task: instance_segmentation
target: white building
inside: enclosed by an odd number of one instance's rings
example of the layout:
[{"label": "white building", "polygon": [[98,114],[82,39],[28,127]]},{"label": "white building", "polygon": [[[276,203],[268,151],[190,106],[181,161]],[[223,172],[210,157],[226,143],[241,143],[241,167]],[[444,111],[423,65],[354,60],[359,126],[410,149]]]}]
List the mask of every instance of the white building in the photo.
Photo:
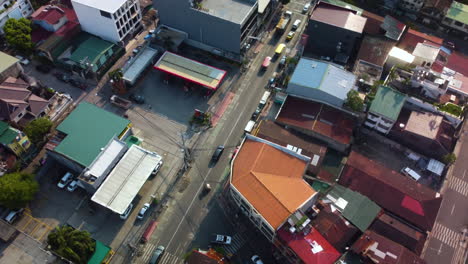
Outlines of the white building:
[{"label": "white building", "polygon": [[135,0],[114,0],[110,1],[96,0],[72,0],[72,4],[76,13],[82,29],[89,33],[100,37],[108,41],[115,43],[124,40],[127,36],[131,36],[141,25],[142,16],[139,1]]},{"label": "white building", "polygon": [[0,0],[0,33],[4,34],[3,33],[3,28],[6,22],[9,18],[16,18],[14,19],[26,18],[30,16],[33,12],[34,11],[31,4],[28,0]]},{"label": "white building", "polygon": [[364,125],[385,134],[388,134],[397,120],[401,110],[406,100],[406,96],[403,94],[391,88],[384,86],[380,86],[378,89],[374,99],[372,102]]}]

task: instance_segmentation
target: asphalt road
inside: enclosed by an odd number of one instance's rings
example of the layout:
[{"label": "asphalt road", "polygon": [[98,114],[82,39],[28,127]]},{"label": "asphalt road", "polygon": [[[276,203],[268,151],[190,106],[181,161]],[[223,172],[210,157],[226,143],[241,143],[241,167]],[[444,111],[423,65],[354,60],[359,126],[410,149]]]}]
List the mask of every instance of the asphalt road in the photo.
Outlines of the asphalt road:
[{"label": "asphalt road", "polygon": [[442,263],[461,264],[466,262],[466,242],[462,242],[468,238],[464,236],[462,229],[468,225],[468,212],[467,208],[468,202],[468,151],[468,124],[465,122],[462,134],[455,152],[459,151],[457,160],[453,166],[452,171],[448,173],[446,181],[442,190],[444,197],[433,229],[428,239],[423,256],[428,264],[437,264]]},{"label": "asphalt road", "polygon": [[[224,185],[226,178],[225,168],[229,165],[232,151],[241,141],[243,134],[243,129],[249,120],[264,92],[264,88],[278,66],[279,59],[273,61],[266,71],[259,70],[265,56],[273,56],[277,44],[284,43],[285,37],[288,31],[279,39],[272,41],[269,36],[263,41],[264,45],[262,49],[252,62],[248,71],[238,81],[235,85],[234,98],[215,127],[206,132],[202,136],[195,149],[195,160],[186,176],[189,183],[182,192],[174,191],[165,211],[158,219],[159,224],[150,241],[143,251],[143,255],[133,261],[137,263],[146,263],[153,248],[158,245],[166,246],[166,255],[160,263],[182,263],[183,255],[195,247],[207,249],[209,242],[209,236],[214,232],[232,235],[244,243],[242,237],[233,233],[233,228],[225,221],[224,216],[220,211],[214,196]],[[219,162],[213,166],[209,163],[214,149],[219,145],[227,146]],[[202,195],[204,183],[209,183],[214,188],[210,193]],[[292,42],[288,44],[288,49],[301,36],[298,31]],[[304,15],[294,13],[292,21],[300,17],[303,21]],[[292,23],[287,27],[291,28]]]}]

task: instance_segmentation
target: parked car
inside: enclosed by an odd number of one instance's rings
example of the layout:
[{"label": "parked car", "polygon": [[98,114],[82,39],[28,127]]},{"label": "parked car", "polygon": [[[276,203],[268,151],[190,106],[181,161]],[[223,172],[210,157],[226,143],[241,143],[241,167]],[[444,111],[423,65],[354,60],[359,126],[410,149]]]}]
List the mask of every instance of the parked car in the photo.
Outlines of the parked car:
[{"label": "parked car", "polygon": [[131,212],[133,208],[133,204],[131,202],[130,204],[124,212],[120,215],[120,219],[125,220],[127,219]]},{"label": "parked car", "polygon": [[150,206],[150,204],[149,203],[145,203],[143,207],[140,210],[137,216],[137,219],[141,219],[140,220],[144,218],[145,213],[146,213]]},{"label": "parked car", "polygon": [[37,65],[36,68],[37,71],[44,73],[49,73],[52,69],[52,67],[47,65],[41,64],[42,65]]},{"label": "parked car", "polygon": [[144,96],[136,94],[131,94],[130,97],[131,100],[139,104],[144,104],[145,102],[145,100]]},{"label": "parked car", "polygon": [[159,171],[163,164],[163,161],[162,160],[158,162],[156,166],[153,170],[151,174],[153,176],[155,176]]},{"label": "parked car", "polygon": [[67,190],[70,192],[72,192],[78,188],[78,180],[74,179],[76,180],[74,180],[68,185]]},{"label": "parked car", "polygon": [[443,46],[444,46],[450,49],[455,50],[455,44],[452,42],[444,40],[443,42]]},{"label": "parked car", "polygon": [[24,208],[20,208],[22,209],[14,210],[13,210],[5,217],[5,221],[11,224],[21,215],[24,210]]},{"label": "parked car", "polygon": [[281,59],[279,63],[279,64],[283,66],[284,65],[285,65],[287,57],[285,54]]},{"label": "parked car", "polygon": [[263,263],[259,256],[257,255],[255,255],[251,257],[252,262],[255,264],[263,264]]},{"label": "parked car", "polygon": [[224,146],[223,145],[219,145],[216,149],[212,156],[211,160],[213,161],[211,162],[217,162],[220,158],[224,150]]},{"label": "parked car", "polygon": [[62,189],[66,186],[71,182],[73,181],[73,175],[69,172],[67,172],[61,179],[58,183],[57,186]]},{"label": "parked car", "polygon": [[71,78],[66,74],[58,72],[57,72],[53,74],[55,75],[54,76],[59,80],[66,83],[69,83]]},{"label": "parked car", "polygon": [[286,39],[287,40],[289,41],[292,40],[295,34],[295,31],[290,31],[287,36]]},{"label": "parked car", "polygon": [[30,62],[29,60],[19,55],[16,55],[18,56],[14,56],[20,61],[20,63],[24,65],[28,65]]},{"label": "parked car", "polygon": [[86,90],[87,86],[86,83],[83,82],[77,79],[70,78],[69,81],[70,84],[75,87],[83,90]]},{"label": "parked car", "polygon": [[308,12],[311,5],[312,4],[309,3],[305,4],[302,11],[303,13],[307,13]]},{"label": "parked car", "polygon": [[162,257],[162,254],[163,256],[165,250],[164,246],[158,246],[155,250],[149,262],[149,264],[157,264]]},{"label": "parked car", "polygon": [[213,234],[212,240],[211,241],[212,243],[221,244],[230,245],[232,240],[231,236],[217,234]]},{"label": "parked car", "polygon": [[296,19],[298,20],[295,20],[294,24],[293,22],[292,30],[296,30],[299,26],[301,24],[301,20],[300,19]]}]

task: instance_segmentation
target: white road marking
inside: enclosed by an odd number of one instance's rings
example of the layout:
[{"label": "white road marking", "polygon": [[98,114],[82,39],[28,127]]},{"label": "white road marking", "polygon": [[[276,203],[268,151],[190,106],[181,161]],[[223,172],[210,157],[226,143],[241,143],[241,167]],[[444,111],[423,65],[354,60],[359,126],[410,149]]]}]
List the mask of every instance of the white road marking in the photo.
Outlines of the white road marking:
[{"label": "white road marking", "polygon": [[452,206],[451,214],[452,216],[455,208],[455,204]]},{"label": "white road marking", "polygon": [[463,175],[462,179],[464,179],[466,174],[466,168],[463,173]]},{"label": "white road marking", "polygon": [[433,237],[437,239],[447,245],[455,249],[458,244],[461,234],[438,223],[435,223],[432,233]]}]

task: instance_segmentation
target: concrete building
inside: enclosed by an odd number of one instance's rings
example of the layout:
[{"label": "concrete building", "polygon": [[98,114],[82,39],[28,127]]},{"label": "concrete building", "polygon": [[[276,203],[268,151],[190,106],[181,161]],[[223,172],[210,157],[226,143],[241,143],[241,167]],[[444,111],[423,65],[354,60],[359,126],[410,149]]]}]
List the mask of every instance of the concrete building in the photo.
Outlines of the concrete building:
[{"label": "concrete building", "polygon": [[468,5],[463,4],[455,1],[453,1],[445,16],[442,21],[443,25],[449,28],[449,31],[455,31],[463,34],[467,40],[468,36]]},{"label": "concrete building", "polygon": [[22,18],[26,18],[30,16],[33,12],[34,11],[31,4],[29,0],[17,0],[19,1],[11,0],[0,0],[0,33],[3,34],[3,28],[7,20],[11,18],[19,19]]},{"label": "concrete building", "polygon": [[409,12],[416,13],[420,11],[423,6],[424,6],[425,0],[400,0],[399,4],[398,2],[398,7],[403,10]]},{"label": "concrete building", "polygon": [[406,96],[403,94],[388,87],[384,86],[380,86],[378,89],[374,99],[368,112],[367,118],[364,124],[365,125],[378,131],[385,134],[389,133],[391,129],[395,123],[405,102]]},{"label": "concrete building", "polygon": [[238,1],[232,0],[154,0],[154,6],[158,11],[160,24],[184,32],[188,34],[187,44],[233,60],[240,61],[242,57],[243,49],[253,38],[259,37],[259,29],[268,16],[272,13],[276,1],[264,0],[242,0]]},{"label": "concrete building", "polygon": [[141,22],[142,16],[139,1],[135,0],[115,0],[111,1],[93,0],[72,0],[71,2],[76,13],[82,29],[83,30],[89,33],[100,37],[106,40],[114,43],[124,41],[127,37],[131,37],[141,26]]}]

